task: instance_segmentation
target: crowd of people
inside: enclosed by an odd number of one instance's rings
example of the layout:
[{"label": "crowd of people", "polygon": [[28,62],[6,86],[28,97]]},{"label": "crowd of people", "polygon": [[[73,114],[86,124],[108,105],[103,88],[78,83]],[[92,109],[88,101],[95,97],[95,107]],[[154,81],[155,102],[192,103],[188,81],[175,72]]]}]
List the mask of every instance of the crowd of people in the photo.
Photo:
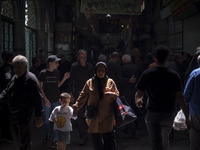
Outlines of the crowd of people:
[{"label": "crowd of people", "polygon": [[[94,147],[95,150],[116,150],[114,116],[114,111],[112,105],[117,97],[124,96],[138,117],[137,120],[127,125],[122,129],[125,133],[129,133],[134,137],[139,135],[140,126],[138,119],[144,119],[145,121],[151,144],[153,150],[167,150],[169,146],[169,137],[172,132],[172,125],[177,112],[182,109],[186,117],[186,123],[190,132],[191,150],[196,150],[200,148],[200,143],[198,142],[200,129],[200,111],[200,102],[198,102],[199,92],[198,93],[200,79],[198,66],[200,66],[199,46],[193,58],[188,53],[183,53],[173,54],[166,46],[160,45],[154,51],[143,56],[138,48],[133,48],[130,54],[122,54],[116,51],[112,53],[108,56],[104,54],[99,54],[96,62],[89,62],[86,50],[80,49],[77,53],[77,61],[68,60],[65,52],[61,52],[57,55],[51,55],[46,58],[42,53],[32,59],[32,64],[28,70],[28,61],[26,57],[9,52],[2,52],[2,59],[4,63],[0,68],[0,116],[1,114],[0,136],[1,140],[10,141],[15,140],[18,144],[20,150],[31,150],[31,128],[33,120],[38,128],[44,125],[45,134],[41,143],[46,143],[51,141],[51,146],[60,150],[65,150],[66,145],[70,143],[70,131],[72,131],[72,125],[77,128],[80,138],[79,145],[85,145],[89,140],[88,136],[91,134]],[[71,121],[71,118],[76,119]]]}]

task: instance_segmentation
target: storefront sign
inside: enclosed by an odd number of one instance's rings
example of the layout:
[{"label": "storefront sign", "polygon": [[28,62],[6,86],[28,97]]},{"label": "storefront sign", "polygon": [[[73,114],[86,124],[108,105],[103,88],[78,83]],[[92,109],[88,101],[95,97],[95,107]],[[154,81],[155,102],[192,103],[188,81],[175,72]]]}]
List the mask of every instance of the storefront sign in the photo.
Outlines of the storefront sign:
[{"label": "storefront sign", "polygon": [[143,7],[144,5],[143,0],[81,0],[81,12],[84,13],[102,14],[125,14],[136,15],[140,15],[144,8]]}]

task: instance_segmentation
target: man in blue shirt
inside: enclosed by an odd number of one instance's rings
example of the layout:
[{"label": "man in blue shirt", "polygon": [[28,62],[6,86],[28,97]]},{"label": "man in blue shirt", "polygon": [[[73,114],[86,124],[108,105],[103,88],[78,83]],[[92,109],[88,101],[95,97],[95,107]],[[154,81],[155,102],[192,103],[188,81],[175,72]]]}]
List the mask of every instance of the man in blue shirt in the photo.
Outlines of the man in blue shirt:
[{"label": "man in blue shirt", "polygon": [[191,150],[195,150],[200,148],[200,139],[199,141],[200,133],[200,98],[199,100],[200,94],[199,95],[200,87],[200,56],[198,56],[197,59],[197,61],[199,68],[196,69],[192,71],[187,81],[184,92],[184,95],[186,99],[186,101],[189,107],[189,111],[192,127],[190,131],[190,148]]}]

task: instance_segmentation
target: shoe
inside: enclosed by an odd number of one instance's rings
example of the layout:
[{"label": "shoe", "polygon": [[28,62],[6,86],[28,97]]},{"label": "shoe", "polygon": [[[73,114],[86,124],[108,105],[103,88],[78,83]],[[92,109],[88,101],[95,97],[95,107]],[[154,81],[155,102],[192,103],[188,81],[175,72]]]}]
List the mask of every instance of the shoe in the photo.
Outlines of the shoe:
[{"label": "shoe", "polygon": [[79,145],[84,145],[88,142],[88,138],[86,137],[82,139],[81,139],[79,143]]},{"label": "shoe", "polygon": [[46,143],[50,141],[50,135],[48,135],[44,137],[42,143]]},{"label": "shoe", "polygon": [[51,145],[52,148],[56,149],[57,147],[57,142],[58,141],[54,140]]}]

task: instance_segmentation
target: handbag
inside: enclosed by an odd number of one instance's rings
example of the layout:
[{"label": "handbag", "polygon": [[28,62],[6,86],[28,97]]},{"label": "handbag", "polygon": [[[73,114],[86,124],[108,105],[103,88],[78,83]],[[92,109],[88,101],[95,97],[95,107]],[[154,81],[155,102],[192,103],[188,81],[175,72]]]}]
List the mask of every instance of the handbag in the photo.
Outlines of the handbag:
[{"label": "handbag", "polygon": [[179,110],[177,114],[175,117],[173,124],[173,128],[176,130],[186,130],[187,129],[186,120],[185,116],[181,108],[180,112]]},{"label": "handbag", "polygon": [[119,128],[124,126],[136,120],[137,118],[137,117],[130,106],[125,99],[124,95],[123,97],[117,97],[116,101],[114,101],[114,106],[115,120],[116,126]]},{"label": "handbag", "polygon": [[91,120],[95,120],[97,116],[98,111],[97,107],[91,106],[86,106],[85,109],[84,117]]}]

